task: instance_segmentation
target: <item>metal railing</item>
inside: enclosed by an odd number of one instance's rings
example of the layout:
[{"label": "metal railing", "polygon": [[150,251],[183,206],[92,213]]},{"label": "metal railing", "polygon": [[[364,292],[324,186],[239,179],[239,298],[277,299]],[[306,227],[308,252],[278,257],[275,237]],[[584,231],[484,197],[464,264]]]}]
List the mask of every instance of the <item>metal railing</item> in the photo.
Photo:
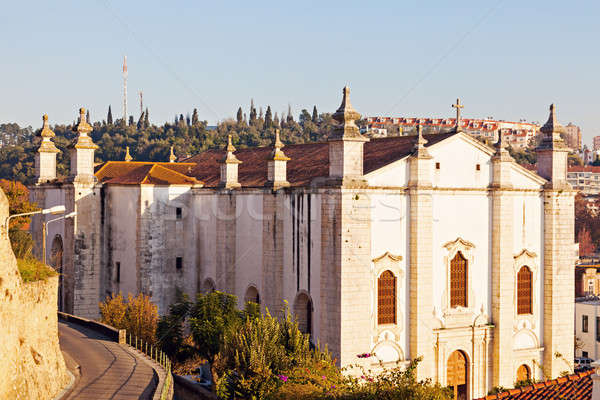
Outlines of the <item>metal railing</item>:
[{"label": "metal railing", "polygon": [[165,370],[165,378],[160,399],[164,400],[168,398],[169,393],[172,389],[173,381],[171,370],[171,362],[167,355],[159,348],[146,342],[134,335],[127,332],[125,332],[125,343],[141,352],[160,365]]}]

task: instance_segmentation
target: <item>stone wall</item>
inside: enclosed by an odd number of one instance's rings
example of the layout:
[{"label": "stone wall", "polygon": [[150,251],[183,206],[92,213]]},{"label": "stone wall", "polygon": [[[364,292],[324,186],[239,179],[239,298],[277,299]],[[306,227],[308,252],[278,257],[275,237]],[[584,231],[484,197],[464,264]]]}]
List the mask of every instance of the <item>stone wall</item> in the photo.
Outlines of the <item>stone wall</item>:
[{"label": "stone wall", "polygon": [[[59,347],[57,317],[57,299],[58,277],[53,277],[43,281],[23,283],[19,274],[15,257],[6,236],[2,233],[0,240],[0,358],[0,399],[48,399],[56,395],[69,381],[63,357]],[[0,221],[4,221],[8,213],[8,202],[4,193],[0,190]]]}]

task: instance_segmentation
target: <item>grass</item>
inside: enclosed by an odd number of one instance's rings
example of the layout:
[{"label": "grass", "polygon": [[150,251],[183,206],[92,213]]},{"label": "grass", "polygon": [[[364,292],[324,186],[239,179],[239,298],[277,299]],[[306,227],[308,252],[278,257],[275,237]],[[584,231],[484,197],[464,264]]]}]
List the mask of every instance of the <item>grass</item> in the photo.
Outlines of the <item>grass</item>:
[{"label": "grass", "polygon": [[35,258],[30,256],[30,257],[21,258],[17,258],[17,262],[19,271],[24,282],[32,282],[37,281],[44,280],[50,277],[57,275],[56,271]]}]

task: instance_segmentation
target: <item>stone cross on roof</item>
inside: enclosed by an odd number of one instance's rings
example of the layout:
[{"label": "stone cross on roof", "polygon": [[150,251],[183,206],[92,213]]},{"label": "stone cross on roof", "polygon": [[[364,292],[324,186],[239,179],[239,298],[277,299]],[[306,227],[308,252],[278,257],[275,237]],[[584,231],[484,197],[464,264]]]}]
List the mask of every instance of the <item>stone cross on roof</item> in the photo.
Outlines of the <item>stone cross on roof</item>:
[{"label": "stone cross on roof", "polygon": [[461,109],[464,108],[464,105],[460,103],[460,99],[458,98],[457,97],[456,104],[452,104],[452,108],[456,108],[456,124],[457,132],[460,128],[461,114]]}]

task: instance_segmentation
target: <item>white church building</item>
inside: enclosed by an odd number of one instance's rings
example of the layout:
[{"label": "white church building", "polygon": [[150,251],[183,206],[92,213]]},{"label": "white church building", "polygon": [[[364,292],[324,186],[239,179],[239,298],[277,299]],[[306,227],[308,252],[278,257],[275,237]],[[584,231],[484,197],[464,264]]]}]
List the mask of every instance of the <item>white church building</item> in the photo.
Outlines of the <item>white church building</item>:
[{"label": "white church building", "polygon": [[[47,257],[61,273],[61,309],[88,317],[98,317],[98,303],[111,293],[148,293],[165,313],[178,288],[189,294],[217,290],[235,294],[241,303],[249,299],[274,312],[280,312],[286,300],[299,320],[300,328],[327,346],[342,366],[359,363],[371,369],[381,361],[391,366],[422,356],[417,376],[452,386],[460,399],[472,399],[486,394],[495,386],[512,387],[516,380],[553,378],[572,368],[574,344],[574,192],[567,182],[567,152],[553,105],[538,150],[538,174],[517,165],[500,142],[492,149],[459,130],[454,133],[365,139],[354,122],[361,117],[350,105],[349,89],[344,87],[342,104],[333,116],[339,124],[324,142],[283,146],[278,136],[272,146],[236,150],[230,142],[226,149],[205,151],[182,162],[109,161],[94,166],[94,144],[88,135],[92,130],[81,111],[77,140],[72,144],[70,177],[57,180],[54,136],[45,119],[40,149],[36,155],[37,184],[31,187],[31,198],[41,207],[65,204],[68,212],[76,211],[78,216],[48,225]],[[38,217],[30,225],[40,253],[42,215]]]}]

